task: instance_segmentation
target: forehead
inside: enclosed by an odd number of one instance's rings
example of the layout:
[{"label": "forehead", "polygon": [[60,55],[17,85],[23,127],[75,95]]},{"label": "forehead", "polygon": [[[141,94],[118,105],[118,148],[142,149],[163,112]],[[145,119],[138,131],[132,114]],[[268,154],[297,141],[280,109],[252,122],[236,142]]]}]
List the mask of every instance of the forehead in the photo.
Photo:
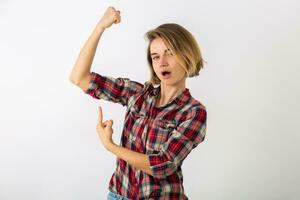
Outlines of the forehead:
[{"label": "forehead", "polygon": [[153,53],[157,53],[163,51],[167,49],[167,47],[161,38],[156,38],[151,42],[150,47],[150,52]]}]

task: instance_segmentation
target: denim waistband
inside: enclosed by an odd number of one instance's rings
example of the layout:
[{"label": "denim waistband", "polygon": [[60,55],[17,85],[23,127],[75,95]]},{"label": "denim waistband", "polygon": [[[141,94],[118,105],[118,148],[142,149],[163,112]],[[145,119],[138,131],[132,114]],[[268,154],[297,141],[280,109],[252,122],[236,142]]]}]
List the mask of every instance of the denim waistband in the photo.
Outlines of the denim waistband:
[{"label": "denim waistband", "polygon": [[129,199],[116,193],[109,191],[107,198],[107,200],[129,200]]}]

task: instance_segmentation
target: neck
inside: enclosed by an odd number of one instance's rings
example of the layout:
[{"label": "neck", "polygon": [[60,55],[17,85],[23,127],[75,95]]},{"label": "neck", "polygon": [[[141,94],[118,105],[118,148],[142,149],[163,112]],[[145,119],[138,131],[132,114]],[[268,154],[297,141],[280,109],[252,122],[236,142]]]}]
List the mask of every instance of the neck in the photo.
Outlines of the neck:
[{"label": "neck", "polygon": [[157,106],[163,106],[170,102],[183,92],[185,89],[185,84],[181,84],[180,86],[173,86],[162,84],[160,86],[160,93],[157,102]]}]

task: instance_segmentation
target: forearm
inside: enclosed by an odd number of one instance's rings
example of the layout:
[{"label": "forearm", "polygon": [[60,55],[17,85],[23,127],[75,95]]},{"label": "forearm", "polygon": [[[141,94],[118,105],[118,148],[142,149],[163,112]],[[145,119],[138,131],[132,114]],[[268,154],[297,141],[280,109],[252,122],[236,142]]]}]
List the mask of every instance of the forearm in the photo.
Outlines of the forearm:
[{"label": "forearm", "polygon": [[145,172],[146,173],[150,175],[152,175],[152,171],[150,169],[150,163],[147,155],[145,154],[139,153],[126,148],[120,146],[115,144],[111,144],[107,149],[118,157],[124,160],[134,167]]},{"label": "forearm", "polygon": [[98,44],[102,34],[104,32],[105,28],[98,24],[82,48],[77,59],[70,75],[70,79],[72,82],[77,83],[84,77],[88,75],[91,71],[91,67]]}]

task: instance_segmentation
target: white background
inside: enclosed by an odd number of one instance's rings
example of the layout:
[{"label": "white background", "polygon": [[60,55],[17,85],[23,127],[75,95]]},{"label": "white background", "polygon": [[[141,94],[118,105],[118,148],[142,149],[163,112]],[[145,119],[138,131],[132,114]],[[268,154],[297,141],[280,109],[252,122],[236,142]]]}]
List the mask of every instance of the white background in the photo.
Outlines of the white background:
[{"label": "white background", "polygon": [[0,200],[26,199],[35,200],[60,200],[105,199],[108,191],[108,184],[115,167],[115,156],[104,149],[99,140],[96,131],[98,105],[103,105],[104,119],[114,119],[114,141],[119,142],[126,108],[118,104],[94,99],[69,82],[69,75],[81,48],[108,6],[114,6],[121,11],[122,22],[105,31],[100,41],[92,67],[92,71],[115,77],[126,77],[142,83],[149,79],[149,73],[146,58],[146,49],[147,43],[143,36],[145,32],[163,23],[174,22],[182,25],[194,34],[200,46],[204,58],[207,62],[204,68],[196,78],[187,79],[187,86],[193,96],[206,106],[208,114],[206,140],[193,150],[183,163],[184,183],[186,193],[190,199],[217,200],[293,200],[300,199],[300,176],[299,172],[300,162],[299,140],[300,98],[300,60],[300,2],[295,0],[240,0],[162,1],[155,0],[149,1],[102,1],[90,0],[82,1],[0,0],[0,68],[1,72],[0,125]]}]

